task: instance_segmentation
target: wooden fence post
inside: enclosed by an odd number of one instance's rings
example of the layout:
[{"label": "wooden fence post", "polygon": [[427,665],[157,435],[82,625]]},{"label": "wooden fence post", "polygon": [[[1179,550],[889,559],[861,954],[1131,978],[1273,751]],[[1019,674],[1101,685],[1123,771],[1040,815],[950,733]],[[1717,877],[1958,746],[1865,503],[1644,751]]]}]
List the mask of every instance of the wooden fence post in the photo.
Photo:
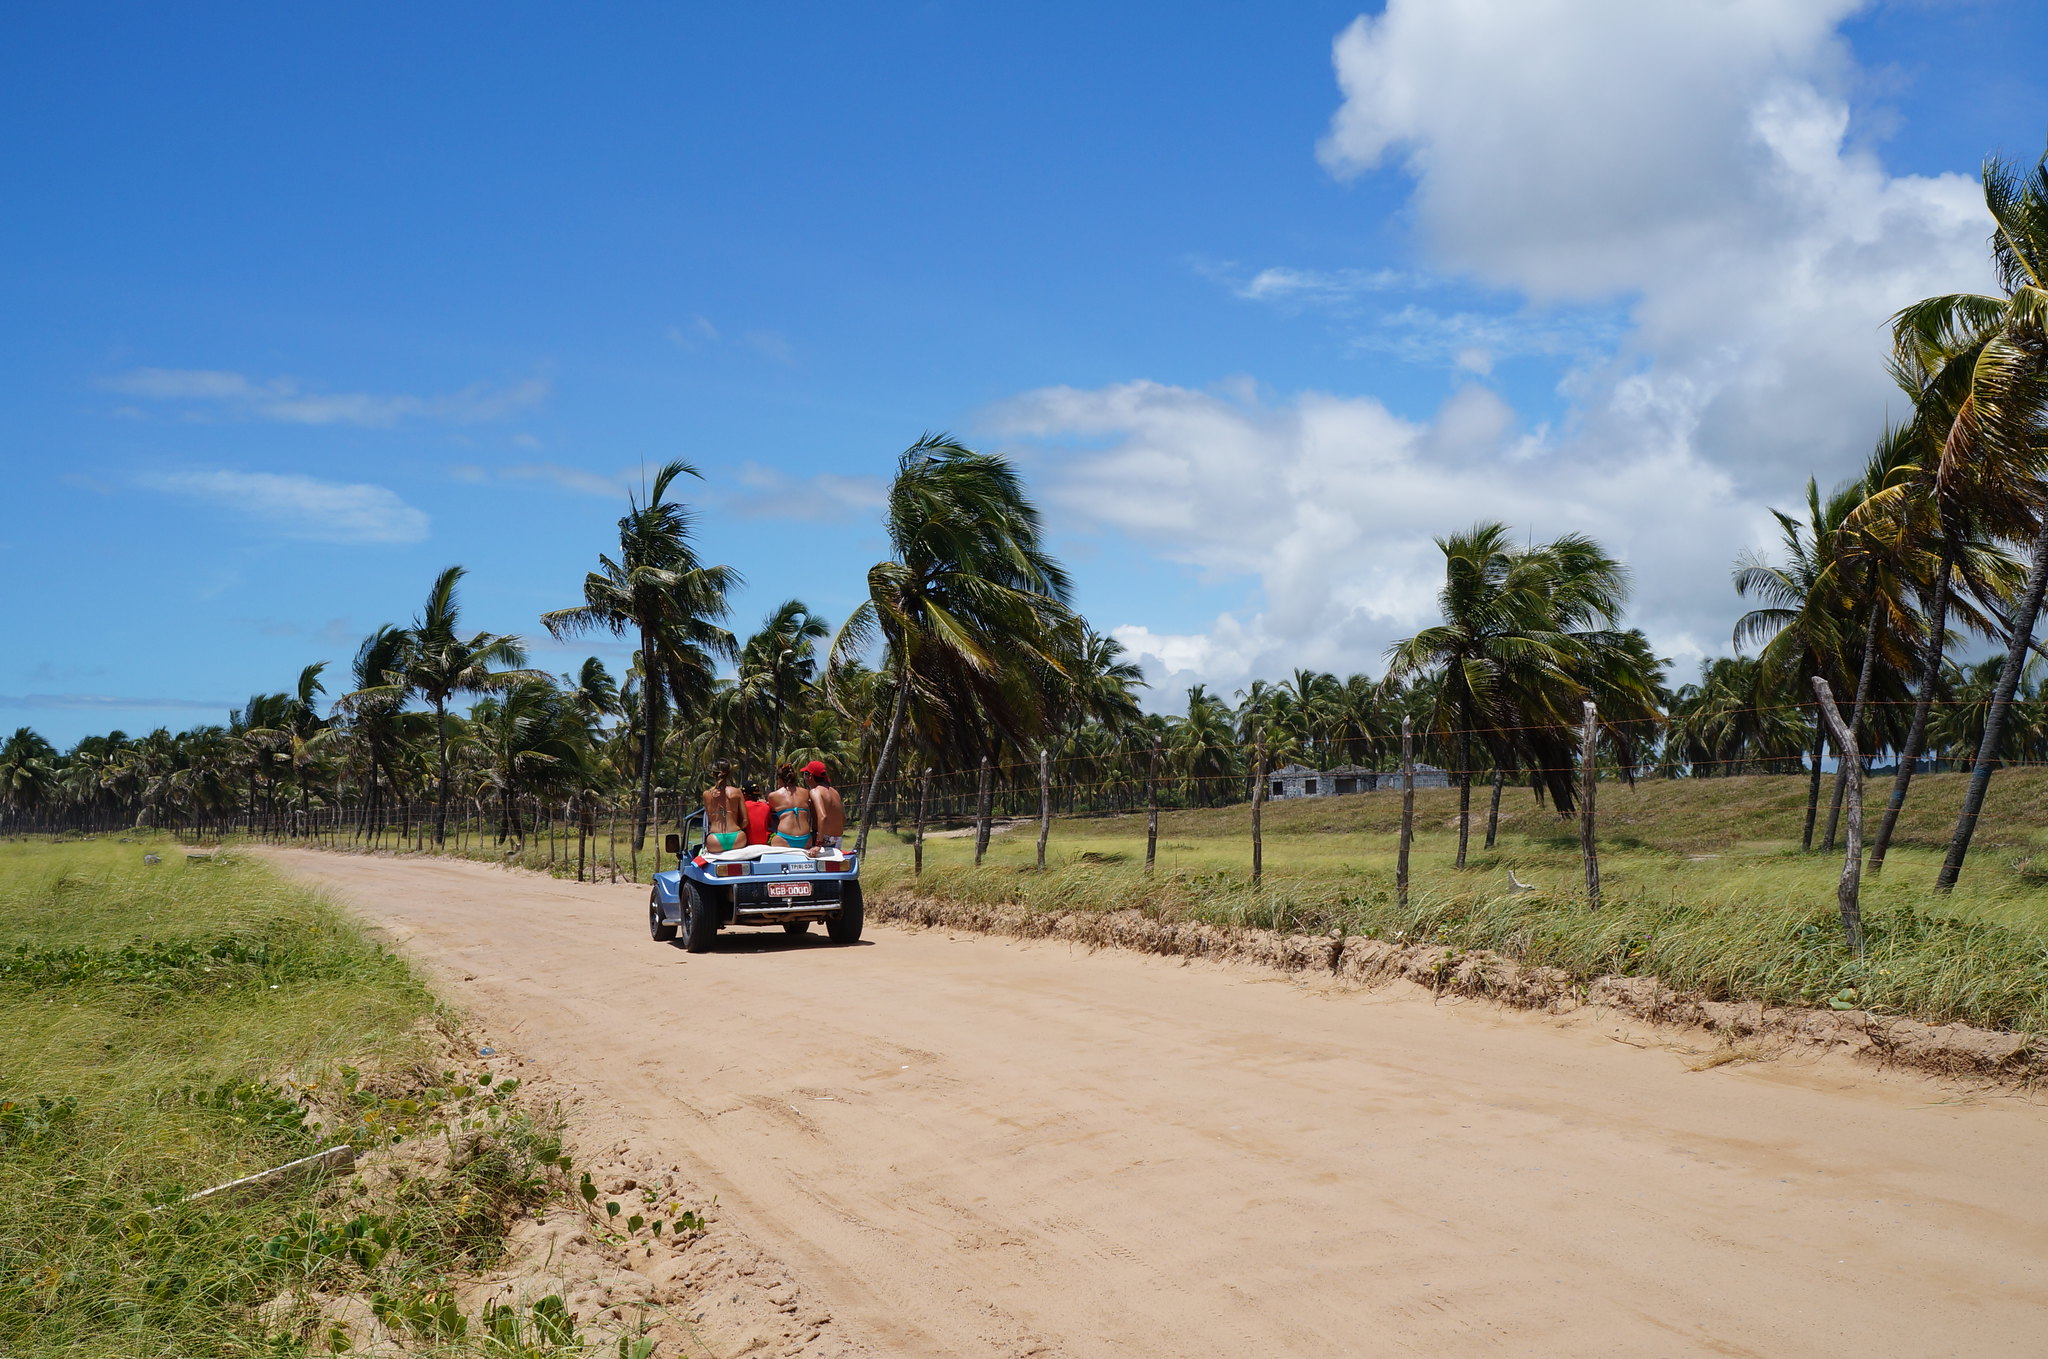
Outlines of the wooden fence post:
[{"label": "wooden fence post", "polygon": [[1145,862],[1145,871],[1148,876],[1154,871],[1157,844],[1159,808],[1158,803],[1158,778],[1161,760],[1160,752],[1155,748],[1151,757],[1147,788],[1148,829]]},{"label": "wooden fence post", "polygon": [[1415,795],[1412,730],[1412,719],[1405,715],[1402,720],[1401,745],[1402,809],[1396,872],[1397,909],[1406,909],[1409,898],[1410,855],[1413,835]]},{"label": "wooden fence post", "polygon": [[989,757],[985,755],[981,758],[977,795],[976,843],[974,862],[976,867],[981,866],[989,841],[992,792],[992,772]]},{"label": "wooden fence post", "polygon": [[924,860],[924,847],[928,800],[933,769],[928,764],[923,771],[920,782],[914,842],[914,876],[921,876]]},{"label": "wooden fence post", "polygon": [[616,835],[617,805],[614,801],[609,808],[607,859],[609,863],[610,883],[617,883]]},{"label": "wooden fence post", "polygon": [[1044,871],[1046,864],[1046,855],[1051,819],[1051,801],[1049,771],[1049,749],[1041,746],[1039,765],[1040,823],[1037,847],[1036,866],[1039,871]]},{"label": "wooden fence post", "polygon": [[1596,705],[1590,700],[1585,700],[1582,707],[1581,751],[1582,767],[1581,827],[1580,834],[1589,904],[1589,908],[1597,910],[1600,905],[1600,879],[1595,840],[1595,796],[1597,780],[1596,750],[1598,722]]},{"label": "wooden fence post", "polygon": [[1254,750],[1252,804],[1251,815],[1252,851],[1252,880],[1255,886],[1262,880],[1262,810],[1266,788],[1265,757],[1262,737],[1256,741]]},{"label": "wooden fence post", "polygon": [[1862,848],[1862,811],[1863,771],[1855,733],[1841,718],[1826,679],[1814,675],[1812,682],[1822,715],[1838,754],[1846,770],[1847,825],[1845,862],[1838,886],[1838,906],[1847,941],[1859,958],[1865,953],[1859,901]]}]

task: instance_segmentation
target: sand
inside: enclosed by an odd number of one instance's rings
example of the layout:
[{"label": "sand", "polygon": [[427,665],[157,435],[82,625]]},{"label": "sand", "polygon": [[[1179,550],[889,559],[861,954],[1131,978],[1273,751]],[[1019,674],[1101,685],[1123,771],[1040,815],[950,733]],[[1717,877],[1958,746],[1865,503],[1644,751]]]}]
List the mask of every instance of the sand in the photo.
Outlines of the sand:
[{"label": "sand", "polygon": [[739,930],[703,956],[648,941],[642,887],[573,884],[467,863],[279,851],[273,861],[333,891],[428,969],[445,993],[578,1098],[570,1113],[582,1135],[678,1165],[721,1201],[721,1221],[778,1257],[831,1314],[839,1341],[874,1354],[948,1356],[1554,1355],[1979,1356],[2042,1354],[2048,1312],[2048,1106],[2021,1093],[1967,1090],[1819,1056],[1702,1066],[1683,1038],[1593,1009],[1561,1018],[1433,997],[1406,982],[1370,991],[1258,970],[951,932],[874,927],[859,947]]}]

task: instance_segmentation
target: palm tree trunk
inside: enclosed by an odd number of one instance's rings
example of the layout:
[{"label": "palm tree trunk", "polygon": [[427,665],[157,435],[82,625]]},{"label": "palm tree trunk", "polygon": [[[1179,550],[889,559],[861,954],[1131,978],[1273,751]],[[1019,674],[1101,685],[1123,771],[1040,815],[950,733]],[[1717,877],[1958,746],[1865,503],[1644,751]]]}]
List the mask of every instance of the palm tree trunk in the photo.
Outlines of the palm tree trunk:
[{"label": "palm tree trunk", "polygon": [[981,759],[977,793],[976,827],[974,864],[978,868],[982,865],[990,838],[994,775],[990,755],[984,755]]},{"label": "palm tree trunk", "polygon": [[1484,848],[1489,851],[1496,848],[1497,827],[1504,783],[1504,771],[1496,767],[1492,778],[1491,797]]},{"label": "palm tree trunk", "polygon": [[1460,869],[1466,867],[1470,825],[1471,776],[1470,763],[1470,731],[1460,731],[1458,741],[1459,785],[1459,830],[1458,847],[1455,866]]},{"label": "palm tree trunk", "polygon": [[1824,756],[1826,735],[1825,724],[1816,716],[1816,728],[1802,841],[1802,852],[1810,852],[1813,847],[1813,837],[1816,821],[1821,780],[1821,764]]},{"label": "palm tree trunk", "polygon": [[907,661],[899,669],[897,690],[888,727],[862,802],[860,826],[856,842],[856,856],[864,854],[869,833],[877,817],[879,790],[894,751],[907,703]]},{"label": "palm tree trunk", "polygon": [[781,684],[781,677],[779,672],[776,677],[776,685],[773,728],[771,739],[772,746],[770,762],[771,766],[779,765],[784,746],[782,737],[784,701]]},{"label": "palm tree trunk", "polygon": [[1952,547],[1945,537],[1928,623],[1929,633],[1923,649],[1923,660],[1912,718],[1895,774],[1889,800],[1870,854],[1869,871],[1873,877],[1880,872],[1925,741],[1933,696],[1938,683],[1945,645],[1946,614],[1949,602],[1949,583],[1952,566]]},{"label": "palm tree trunk", "polygon": [[[1859,736],[1859,760],[1863,749],[1860,738],[1861,722],[1869,691],[1879,619],[1879,605],[1874,601],[1870,608],[1855,694],[1848,726],[1851,734]],[[1823,843],[1823,852],[1830,852],[1834,849],[1848,776],[1848,769],[1838,761],[1833,787],[1830,810]]]},{"label": "palm tree trunk", "polygon": [[660,683],[656,673],[653,641],[650,629],[642,628],[641,640],[642,686],[641,691],[642,727],[638,777],[639,788],[631,844],[632,854],[637,855],[645,840],[652,797],[654,756],[659,708]]},{"label": "palm tree trunk", "polygon": [[446,700],[437,697],[435,704],[437,723],[437,788],[434,830],[434,839],[437,849],[445,844],[449,788],[448,753],[448,735],[446,727]]},{"label": "palm tree trunk", "polygon": [[2036,538],[2023,596],[2012,620],[2007,654],[1992,700],[1970,780],[1945,860],[1936,882],[1936,891],[1946,893],[1953,888],[1968,852],[2007,723],[2015,690],[2026,666],[2048,576],[2048,527],[2044,527]]}]

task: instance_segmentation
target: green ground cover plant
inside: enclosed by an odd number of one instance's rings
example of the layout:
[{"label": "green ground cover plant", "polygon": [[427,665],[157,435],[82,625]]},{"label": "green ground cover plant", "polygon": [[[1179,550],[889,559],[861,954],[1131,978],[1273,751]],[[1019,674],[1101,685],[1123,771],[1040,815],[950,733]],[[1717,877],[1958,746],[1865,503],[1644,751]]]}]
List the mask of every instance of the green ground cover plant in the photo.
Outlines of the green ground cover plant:
[{"label": "green ground cover plant", "polygon": [[[19,1356],[283,1355],[325,1351],[276,1299],[359,1293],[394,1330],[451,1353],[570,1354],[550,1316],[467,1318],[448,1312],[447,1279],[492,1258],[511,1214],[567,1186],[559,1140],[509,1103],[512,1083],[433,1070],[435,999],[406,966],[318,897],[237,855],[195,862],[165,839],[151,843],[0,844],[0,1354]],[[447,1154],[370,1199],[360,1187],[306,1183],[262,1196],[184,1203],[184,1196],[344,1141],[363,1149],[406,1137],[446,1143]],[[321,1085],[328,1127],[309,1126],[304,1094]]]}]

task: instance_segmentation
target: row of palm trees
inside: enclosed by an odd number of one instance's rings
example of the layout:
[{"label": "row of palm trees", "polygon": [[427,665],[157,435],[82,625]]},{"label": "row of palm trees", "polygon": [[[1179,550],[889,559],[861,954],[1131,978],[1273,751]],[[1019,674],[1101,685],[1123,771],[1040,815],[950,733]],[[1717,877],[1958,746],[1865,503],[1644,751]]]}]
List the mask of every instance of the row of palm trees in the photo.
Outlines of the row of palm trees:
[{"label": "row of palm trees", "polygon": [[584,578],[581,602],[541,616],[556,639],[607,633],[635,643],[627,674],[616,680],[596,657],[563,678],[532,670],[520,638],[465,628],[458,599],[463,567],[442,571],[410,626],[380,626],[358,648],[347,689],[321,716],[323,662],[302,673],[298,695],[256,695],[222,727],[89,738],[63,758],[27,728],[0,744],[0,817],[35,825],[65,818],[263,824],[346,802],[364,827],[411,822],[414,805],[431,801],[431,842],[445,843],[452,800],[492,801],[504,836],[521,834],[521,805],[630,799],[634,850],[642,848],[659,789],[686,787],[717,752],[762,776],[780,762],[824,758],[841,769],[870,770],[862,835],[871,827],[879,788],[901,748],[913,748],[920,763],[970,764],[1077,731],[1084,721],[1135,718],[1137,672],[1069,608],[1067,574],[1042,546],[1039,514],[1008,461],[929,434],[903,453],[887,506],[892,555],[869,572],[869,596],[837,630],[800,600],[784,601],[743,641],[724,627],[737,570],[700,560],[690,512],[673,493],[696,470],[681,461],[663,466],[618,522],[618,542]]},{"label": "row of palm trees", "polygon": [[[859,841],[928,769],[965,777],[986,766],[998,791],[1027,789],[1042,759],[1057,759],[1068,799],[1128,800],[1140,787],[1191,803],[1245,797],[1259,773],[1286,761],[1389,767],[1404,717],[1420,734],[1421,754],[1452,769],[1460,794],[1460,863],[1465,859],[1474,778],[1526,782],[1561,812],[1573,806],[1580,704],[1596,704],[1603,758],[1621,774],[1805,773],[1810,784],[1804,843],[1833,846],[1843,778],[1819,827],[1826,745],[1808,698],[1816,676],[1844,696],[1862,757],[1891,752],[1898,764],[1871,857],[1881,867],[1914,774],[1930,750],[1970,767],[1971,779],[1938,886],[1956,881],[1995,765],[2044,754],[2048,723],[2028,668],[2048,565],[2048,158],[2028,172],[1992,160],[1983,177],[2001,293],[1928,298],[1895,317],[1889,367],[1910,401],[1910,417],[1884,432],[1861,475],[1826,496],[1809,480],[1801,512],[1779,513],[1780,549],[1737,559],[1733,586],[1753,606],[1734,627],[1735,650],[1674,691],[1643,633],[1626,627],[1627,569],[1582,534],[1523,544],[1499,523],[1444,537],[1440,622],[1391,647],[1383,677],[1300,672],[1223,697],[1197,685],[1178,718],[1141,712],[1137,668],[1072,609],[1069,576],[1044,546],[1040,516],[1011,463],[938,434],[921,438],[900,456],[884,512],[891,552],[868,572],[866,597],[836,628],[798,599],[781,603],[744,639],[726,628],[737,570],[702,560],[680,487],[697,470],[675,461],[635,495],[575,603],[540,618],[554,639],[609,635],[632,644],[622,676],[593,658],[568,677],[531,670],[521,639],[461,625],[458,566],[442,572],[412,623],[379,628],[357,650],[346,691],[321,715],[324,664],[307,667],[293,690],[255,696],[222,727],[90,738],[62,756],[25,728],[0,744],[0,815],[18,824],[67,816],[257,822],[344,806],[366,828],[431,804],[431,838],[443,842],[454,798],[495,805],[501,835],[519,836],[522,807],[628,800],[637,850],[662,789],[689,789],[714,756],[765,773],[780,761],[819,758],[858,775]],[[1960,666],[1953,652],[1971,635],[2004,644],[2002,659]]]},{"label": "row of palm trees", "polygon": [[[2028,672],[2048,565],[2048,174],[2048,156],[2028,169],[1993,158],[1982,174],[1999,294],[1946,294],[1911,304],[1894,317],[1888,367],[1910,404],[1907,418],[1883,432],[1861,474],[1825,497],[1809,480],[1803,514],[1778,513],[1783,542],[1776,556],[1746,554],[1736,562],[1735,587],[1760,605],[1737,621],[1733,642],[1758,647],[1756,657],[1715,663],[1673,714],[1672,741],[1711,760],[1795,761],[1795,738],[1811,742],[1806,843],[1811,846],[1819,800],[1824,743],[1817,724],[1790,715],[1816,676],[1850,699],[1848,723],[1862,757],[1889,750],[1897,764],[1871,851],[1871,870],[1880,871],[1923,754],[1941,748],[1968,764],[1970,777],[1936,888],[1951,889],[1962,869],[1993,772],[2001,762],[2038,750]],[[1970,635],[1988,640],[2005,653],[1989,665],[1957,667],[1951,652]],[[1822,847],[1833,843],[1845,778],[1838,770]]]}]

